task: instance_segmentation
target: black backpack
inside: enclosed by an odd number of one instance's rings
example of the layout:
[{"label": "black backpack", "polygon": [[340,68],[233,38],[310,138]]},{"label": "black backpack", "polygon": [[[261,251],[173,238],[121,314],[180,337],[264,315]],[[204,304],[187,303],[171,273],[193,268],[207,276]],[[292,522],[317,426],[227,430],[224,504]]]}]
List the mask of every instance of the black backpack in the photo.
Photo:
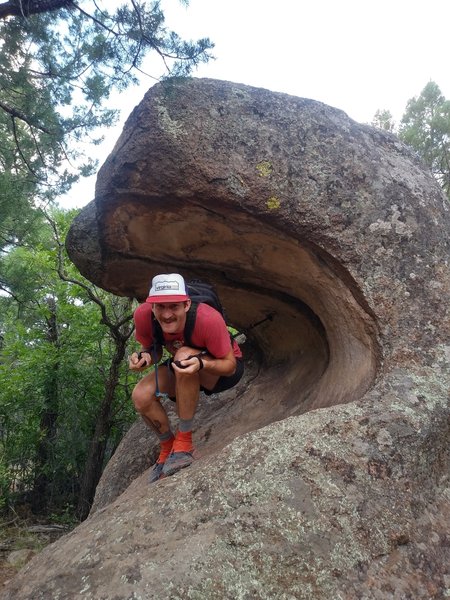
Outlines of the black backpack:
[{"label": "black backpack", "polygon": [[[191,300],[191,306],[186,316],[186,322],[184,332],[184,341],[187,346],[193,346],[192,341],[192,334],[195,326],[198,304],[203,303],[207,304],[219,312],[223,317],[226,323],[226,315],[217,293],[213,285],[207,282],[200,280],[192,280],[186,283],[187,287],[187,292]],[[164,345],[164,336],[160,325],[152,314],[152,321],[155,341],[159,347]]]}]

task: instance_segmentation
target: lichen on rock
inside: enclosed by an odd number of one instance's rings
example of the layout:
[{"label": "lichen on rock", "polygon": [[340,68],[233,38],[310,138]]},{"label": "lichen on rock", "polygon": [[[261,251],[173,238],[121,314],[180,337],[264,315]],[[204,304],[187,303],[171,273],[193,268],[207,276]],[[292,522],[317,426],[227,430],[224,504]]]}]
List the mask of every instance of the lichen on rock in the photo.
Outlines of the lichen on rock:
[{"label": "lichen on rock", "polygon": [[231,322],[242,329],[273,314],[250,334],[244,350],[248,370],[237,389],[201,401],[194,434],[200,458],[187,470],[148,487],[146,473],[156,442],[136,423],[105,471],[91,516],[77,529],[33,559],[9,585],[4,597],[12,600],[65,598],[278,599],[440,599],[450,596],[449,489],[449,266],[449,210],[442,193],[426,167],[394,135],[355,123],[339,110],[313,101],[228,82],[197,79],[178,79],[153,86],[130,116],[115,148],[99,172],[95,199],[73,222],[67,241],[69,255],[88,279],[115,293],[143,300],[154,273],[180,271],[187,277],[200,277],[216,283]]}]

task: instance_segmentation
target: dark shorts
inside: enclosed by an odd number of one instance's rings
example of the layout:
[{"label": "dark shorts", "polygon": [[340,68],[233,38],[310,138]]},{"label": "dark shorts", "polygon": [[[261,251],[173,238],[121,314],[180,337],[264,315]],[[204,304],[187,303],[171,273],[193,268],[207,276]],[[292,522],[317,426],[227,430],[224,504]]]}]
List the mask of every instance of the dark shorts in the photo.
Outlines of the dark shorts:
[{"label": "dark shorts", "polygon": [[[222,392],[232,388],[239,382],[243,375],[244,371],[244,363],[243,358],[236,358],[236,369],[234,374],[230,376],[221,376],[218,380],[215,386],[212,390],[208,390],[201,385],[200,390],[209,396],[210,395]],[[172,358],[167,363],[170,369],[171,369]],[[175,397],[170,397],[171,401],[176,401]]]},{"label": "dark shorts", "polygon": [[236,358],[236,369],[234,374],[230,376],[221,376],[218,380],[215,386],[212,390],[208,390],[201,386],[200,388],[206,395],[210,395],[221,392],[225,391],[233,387],[239,382],[243,375],[244,371],[244,362],[242,358]]}]

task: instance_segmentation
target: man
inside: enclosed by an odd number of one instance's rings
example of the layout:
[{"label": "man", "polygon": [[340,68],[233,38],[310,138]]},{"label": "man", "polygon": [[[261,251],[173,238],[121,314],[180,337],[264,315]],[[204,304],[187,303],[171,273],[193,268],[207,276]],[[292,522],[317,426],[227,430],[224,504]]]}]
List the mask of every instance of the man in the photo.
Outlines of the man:
[{"label": "man", "polygon": [[[162,353],[161,345],[155,351],[156,325],[151,316],[159,323],[162,333],[164,346],[172,356],[168,363],[158,367],[139,381],[132,394],[134,405],[145,421],[157,433],[160,443],[160,454],[150,476],[151,483],[165,476],[171,475],[193,463],[192,425],[201,389],[208,395],[230,389],[241,379],[244,370],[242,354],[236,342],[232,342],[222,315],[206,303],[199,303],[191,338],[191,345],[187,345],[185,338],[185,328],[187,316],[191,303],[183,277],[179,274],[161,274],[154,277],[147,301],[137,308],[134,314],[136,340],[142,344],[141,353],[132,353],[128,365],[132,371],[141,371],[160,360]],[[167,394],[171,399],[175,399],[179,422],[176,436],[172,433],[167,413],[161,404],[159,393]]]}]

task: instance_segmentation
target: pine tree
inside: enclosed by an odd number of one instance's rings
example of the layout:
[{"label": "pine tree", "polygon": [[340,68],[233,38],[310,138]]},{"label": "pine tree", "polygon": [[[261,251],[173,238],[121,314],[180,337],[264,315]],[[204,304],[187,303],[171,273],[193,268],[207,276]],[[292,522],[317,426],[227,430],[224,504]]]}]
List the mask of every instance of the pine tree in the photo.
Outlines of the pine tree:
[{"label": "pine tree", "polygon": [[416,150],[423,159],[439,182],[450,199],[450,101],[446,100],[435,82],[430,81],[418,96],[409,100],[404,114],[402,118],[398,135],[403,141]]}]

